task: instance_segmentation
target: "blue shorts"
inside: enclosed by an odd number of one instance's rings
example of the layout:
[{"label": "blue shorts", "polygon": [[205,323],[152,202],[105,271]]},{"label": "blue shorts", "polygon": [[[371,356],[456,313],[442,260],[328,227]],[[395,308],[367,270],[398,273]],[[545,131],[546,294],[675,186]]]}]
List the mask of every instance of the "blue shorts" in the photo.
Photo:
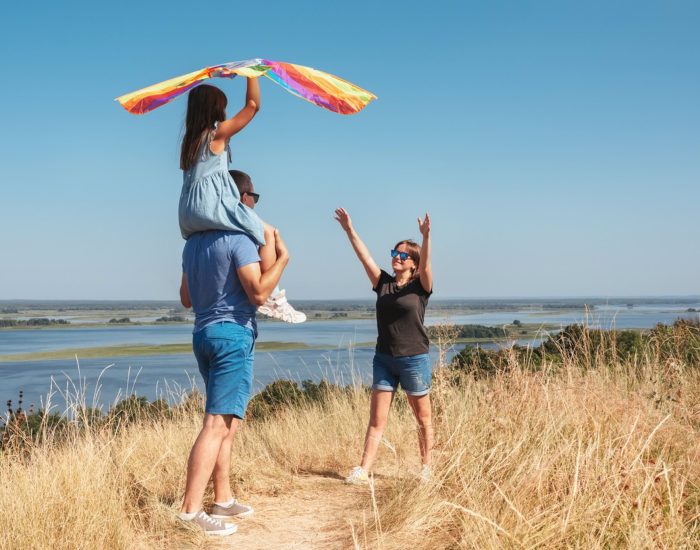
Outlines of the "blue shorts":
[{"label": "blue shorts", "polygon": [[373,389],[384,391],[396,391],[399,383],[407,395],[420,396],[428,394],[432,381],[432,365],[428,354],[422,354],[410,356],[396,357],[384,353],[376,352],[373,361]]},{"label": "blue shorts", "polygon": [[249,328],[232,322],[218,322],[207,326],[193,334],[193,349],[206,389],[206,399],[205,412],[210,414],[233,415],[238,418],[243,418],[252,392],[254,349],[255,340],[253,331]]}]

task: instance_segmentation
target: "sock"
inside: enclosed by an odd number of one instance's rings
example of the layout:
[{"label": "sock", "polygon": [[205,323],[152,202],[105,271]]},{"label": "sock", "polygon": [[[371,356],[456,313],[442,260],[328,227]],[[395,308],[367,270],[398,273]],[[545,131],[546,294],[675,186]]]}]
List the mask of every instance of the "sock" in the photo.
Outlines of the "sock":
[{"label": "sock", "polygon": [[227,508],[231,506],[235,503],[235,498],[232,497],[231,499],[225,502],[215,502],[214,504],[219,506]]},{"label": "sock", "polygon": [[276,285],[271,294],[271,296],[276,296],[280,291],[279,285]]},{"label": "sock", "polygon": [[190,513],[186,513],[182,512],[179,514],[179,518],[186,521],[191,521],[195,517],[197,513],[196,512]]}]

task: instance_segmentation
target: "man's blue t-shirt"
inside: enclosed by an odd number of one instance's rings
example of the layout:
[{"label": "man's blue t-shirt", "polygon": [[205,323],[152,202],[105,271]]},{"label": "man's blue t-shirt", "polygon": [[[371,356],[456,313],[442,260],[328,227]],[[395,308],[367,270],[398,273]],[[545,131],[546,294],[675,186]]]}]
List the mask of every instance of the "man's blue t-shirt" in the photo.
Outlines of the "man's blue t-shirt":
[{"label": "man's blue t-shirt", "polygon": [[251,328],[257,337],[257,329],[255,316],[256,306],[250,302],[240,282],[236,269],[260,260],[257,247],[251,238],[243,233],[228,231],[208,231],[193,233],[186,242],[183,252],[182,263],[195,316],[194,333],[213,323],[224,321],[233,322]]}]

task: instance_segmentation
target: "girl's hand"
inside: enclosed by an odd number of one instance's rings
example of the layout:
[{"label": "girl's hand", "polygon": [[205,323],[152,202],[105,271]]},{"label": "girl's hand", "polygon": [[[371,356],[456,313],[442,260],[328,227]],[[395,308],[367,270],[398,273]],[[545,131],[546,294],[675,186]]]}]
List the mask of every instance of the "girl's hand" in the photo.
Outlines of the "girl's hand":
[{"label": "girl's hand", "polygon": [[340,224],[343,230],[347,232],[351,230],[352,226],[352,222],[350,216],[347,211],[343,208],[337,208],[335,211],[335,218]]},{"label": "girl's hand", "polygon": [[429,215],[426,211],[425,217],[422,221],[420,217],[417,218],[419,230],[424,239],[425,238],[428,237],[430,232],[430,220]]}]

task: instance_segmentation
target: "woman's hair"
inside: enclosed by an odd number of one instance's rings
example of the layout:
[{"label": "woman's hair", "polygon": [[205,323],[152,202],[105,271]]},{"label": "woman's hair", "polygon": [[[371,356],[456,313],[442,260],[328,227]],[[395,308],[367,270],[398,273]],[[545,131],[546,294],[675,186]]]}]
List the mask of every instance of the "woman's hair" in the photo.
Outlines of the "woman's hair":
[{"label": "woman's hair", "polygon": [[410,258],[412,258],[414,262],[415,266],[412,270],[411,277],[415,278],[419,276],[418,269],[420,265],[420,253],[421,247],[414,241],[410,239],[406,239],[398,242],[394,247],[394,249],[398,249],[399,246],[403,244],[405,245]]},{"label": "woman's hair", "polygon": [[209,131],[213,130],[215,123],[225,120],[225,111],[227,104],[227,98],[221,90],[211,85],[203,84],[194,88],[189,92],[185,126],[185,132],[182,142],[180,161],[180,169],[189,170],[196,162],[197,156],[205,139],[207,139]]}]

